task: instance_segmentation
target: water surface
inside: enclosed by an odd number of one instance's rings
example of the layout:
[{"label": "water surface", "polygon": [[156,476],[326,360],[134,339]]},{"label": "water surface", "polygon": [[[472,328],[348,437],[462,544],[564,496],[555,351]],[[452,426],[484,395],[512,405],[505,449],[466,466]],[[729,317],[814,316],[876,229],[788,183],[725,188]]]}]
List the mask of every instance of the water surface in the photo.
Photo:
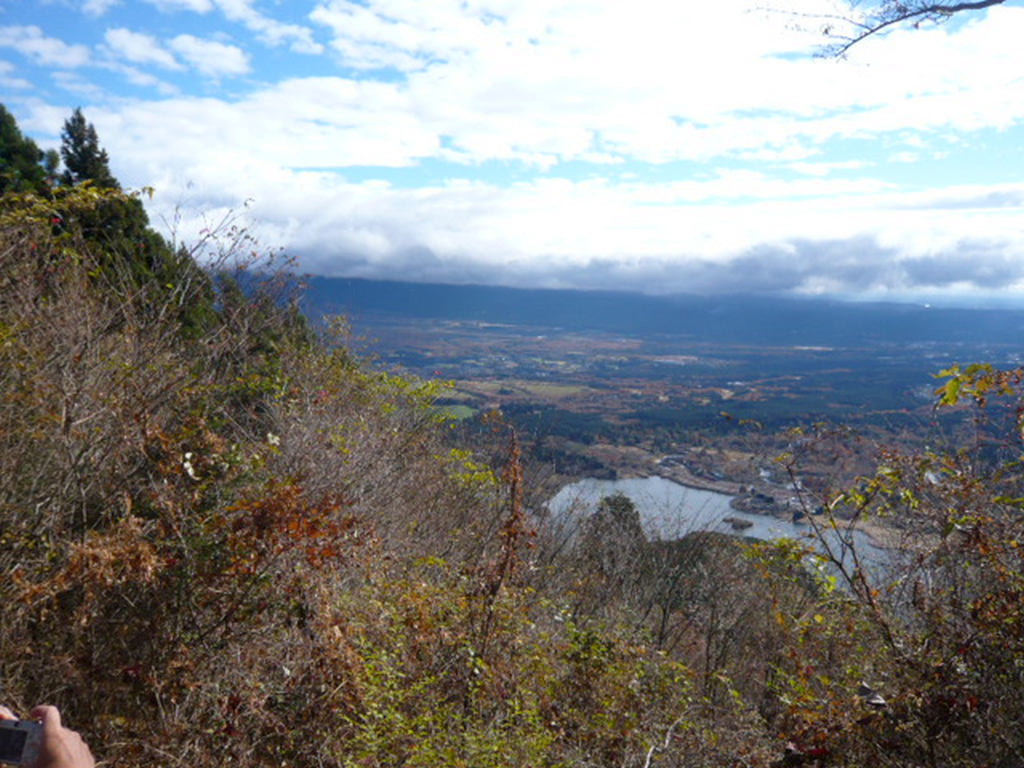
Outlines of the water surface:
[{"label": "water surface", "polygon": [[[637,507],[644,532],[649,540],[675,540],[695,531],[714,531],[765,540],[784,538],[804,539],[813,544],[813,526],[807,521],[794,522],[772,516],[737,511],[730,506],[733,496],[683,485],[664,478],[655,476],[620,480],[600,480],[589,478],[564,486],[547,504],[553,524],[567,532],[595,511],[601,499],[619,492],[629,497]],[[884,552],[862,533],[854,531],[854,541],[860,553],[876,561],[886,558]],[[838,535],[832,531],[825,531],[824,535],[831,544],[838,545]],[[743,521],[741,528],[733,525],[731,521]]]}]

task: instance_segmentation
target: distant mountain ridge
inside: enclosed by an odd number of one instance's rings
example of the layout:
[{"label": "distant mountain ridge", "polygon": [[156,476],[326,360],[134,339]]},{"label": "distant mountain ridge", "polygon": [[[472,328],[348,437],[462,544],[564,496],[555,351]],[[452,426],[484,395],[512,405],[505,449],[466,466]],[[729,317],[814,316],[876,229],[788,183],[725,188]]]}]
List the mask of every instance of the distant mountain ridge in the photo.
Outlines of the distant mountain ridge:
[{"label": "distant mountain ridge", "polygon": [[711,296],[686,295],[654,296],[626,292],[512,288],[474,285],[446,285],[314,276],[308,279],[306,309],[311,315],[346,314],[357,322],[368,321],[375,315],[455,321],[472,321],[575,331],[598,331],[629,334],[667,334],[691,336],[697,340],[761,344],[843,346],[946,342],[957,343],[1018,344],[1024,335],[1024,310],[945,308],[893,303],[859,303],[834,300],[785,298],[738,294]]}]

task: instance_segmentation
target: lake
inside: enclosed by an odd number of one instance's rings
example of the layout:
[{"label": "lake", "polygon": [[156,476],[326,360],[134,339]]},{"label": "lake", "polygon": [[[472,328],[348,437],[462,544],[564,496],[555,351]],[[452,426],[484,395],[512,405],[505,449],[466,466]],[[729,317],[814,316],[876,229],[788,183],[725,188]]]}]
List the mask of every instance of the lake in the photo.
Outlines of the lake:
[{"label": "lake", "polygon": [[[678,539],[693,531],[714,531],[764,540],[783,538],[810,539],[814,532],[811,524],[805,521],[796,523],[771,516],[738,511],[729,506],[733,496],[682,485],[667,479],[655,476],[620,480],[585,479],[563,487],[547,504],[552,524],[569,534],[580,521],[593,513],[601,499],[616,493],[622,493],[633,501],[640,515],[642,527],[649,540],[669,540]],[[860,553],[876,563],[887,560],[886,553],[861,532],[854,532],[854,540]],[[742,521],[750,525],[738,530],[726,518]],[[827,531],[829,541],[838,542],[835,532]]]}]

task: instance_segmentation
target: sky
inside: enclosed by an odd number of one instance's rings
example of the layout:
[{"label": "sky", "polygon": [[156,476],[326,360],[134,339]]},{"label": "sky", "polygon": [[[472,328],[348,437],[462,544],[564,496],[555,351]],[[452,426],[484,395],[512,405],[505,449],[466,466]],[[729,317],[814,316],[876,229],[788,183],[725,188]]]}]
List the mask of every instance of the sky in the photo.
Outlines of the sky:
[{"label": "sky", "polygon": [[248,229],[266,249],[284,249],[308,273],[411,281],[676,293],[758,293],[963,304],[1024,302],[1024,5],[1012,2],[935,26],[900,28],[857,44],[844,59],[821,58],[823,14],[836,14],[836,0],[256,0],[0,0],[0,100],[41,148],[59,147],[61,124],[77,106],[95,126],[122,186],[154,190],[146,203],[154,225],[177,242],[196,243],[226,218]]}]

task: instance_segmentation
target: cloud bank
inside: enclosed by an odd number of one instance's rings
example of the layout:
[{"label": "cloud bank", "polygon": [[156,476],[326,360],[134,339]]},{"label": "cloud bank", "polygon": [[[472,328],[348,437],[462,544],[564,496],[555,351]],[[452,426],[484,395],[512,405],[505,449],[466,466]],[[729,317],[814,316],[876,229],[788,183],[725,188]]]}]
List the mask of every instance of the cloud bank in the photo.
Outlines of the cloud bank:
[{"label": "cloud bank", "polygon": [[304,269],[323,274],[428,281],[686,292],[758,291],[883,297],[1017,295],[1024,284],[1024,175],[1016,158],[1024,115],[1024,8],[1001,7],[938,27],[898,31],[860,45],[845,62],[814,58],[821,37],[806,19],[836,11],[830,0],[784,0],[767,13],[746,0],[723,0],[700,7],[654,0],[368,0],[271,5],[247,0],[152,0],[146,24],[118,3],[92,1],[83,8],[89,25],[51,29],[41,18],[1,19],[0,60],[0,78],[16,90],[15,113],[43,143],[54,141],[62,119],[83,100],[124,184],[156,187],[150,210],[156,222],[176,222],[177,236],[195,236],[208,220],[244,207],[260,240],[295,253]]}]

